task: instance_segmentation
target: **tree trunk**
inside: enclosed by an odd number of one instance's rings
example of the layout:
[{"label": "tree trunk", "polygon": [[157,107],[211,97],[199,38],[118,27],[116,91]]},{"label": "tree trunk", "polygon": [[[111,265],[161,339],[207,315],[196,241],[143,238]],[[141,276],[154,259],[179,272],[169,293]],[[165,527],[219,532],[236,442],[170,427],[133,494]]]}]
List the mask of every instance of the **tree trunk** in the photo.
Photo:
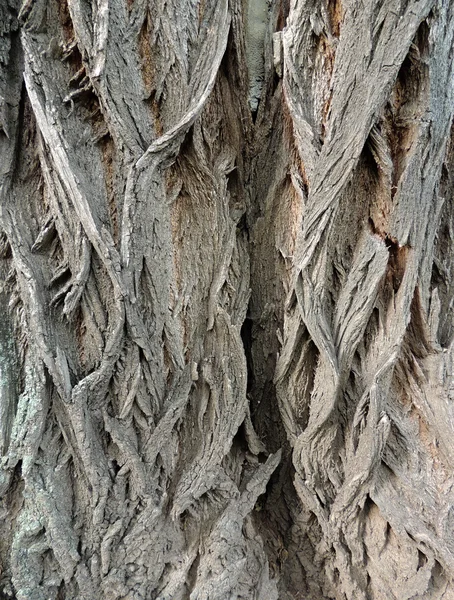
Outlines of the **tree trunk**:
[{"label": "tree trunk", "polygon": [[24,0],[2,0],[0,7],[0,263],[2,314],[0,326],[0,558],[0,597],[22,600],[113,600],[342,599],[357,600],[454,599],[454,394],[452,381],[454,365],[454,147],[451,131],[454,108],[454,6],[450,0],[199,0]]}]

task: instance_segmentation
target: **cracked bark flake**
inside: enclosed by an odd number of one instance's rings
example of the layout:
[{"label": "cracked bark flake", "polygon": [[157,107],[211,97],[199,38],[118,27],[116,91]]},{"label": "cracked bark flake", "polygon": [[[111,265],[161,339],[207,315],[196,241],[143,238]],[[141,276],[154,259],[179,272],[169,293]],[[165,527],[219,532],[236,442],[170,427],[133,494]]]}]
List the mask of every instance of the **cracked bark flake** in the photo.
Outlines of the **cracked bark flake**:
[{"label": "cracked bark flake", "polygon": [[303,0],[189,0],[152,3],[147,0],[25,0],[5,0],[0,5],[0,288],[3,311],[0,332],[0,565],[0,597],[22,600],[279,599],[454,599],[453,482],[453,216],[454,8],[449,0]]}]

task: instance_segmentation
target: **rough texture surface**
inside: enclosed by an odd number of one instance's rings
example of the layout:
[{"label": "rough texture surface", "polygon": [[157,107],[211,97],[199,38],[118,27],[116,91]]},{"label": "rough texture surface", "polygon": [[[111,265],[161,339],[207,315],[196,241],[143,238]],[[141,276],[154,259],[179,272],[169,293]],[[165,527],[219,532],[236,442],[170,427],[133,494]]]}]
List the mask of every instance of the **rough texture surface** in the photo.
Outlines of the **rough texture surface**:
[{"label": "rough texture surface", "polygon": [[242,599],[326,600],[454,599],[454,562],[453,219],[454,7],[449,0],[248,0],[92,0],[4,0],[0,4],[0,446],[0,597],[22,600],[211,600]]}]

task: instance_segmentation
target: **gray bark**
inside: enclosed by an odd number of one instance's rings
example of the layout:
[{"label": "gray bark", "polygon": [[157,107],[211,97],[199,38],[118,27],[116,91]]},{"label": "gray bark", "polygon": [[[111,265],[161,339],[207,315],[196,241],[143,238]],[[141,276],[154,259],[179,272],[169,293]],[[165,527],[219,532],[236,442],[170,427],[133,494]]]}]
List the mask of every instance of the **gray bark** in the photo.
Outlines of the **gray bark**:
[{"label": "gray bark", "polygon": [[1,0],[0,5],[0,445],[0,597],[22,600],[111,600],[322,599],[357,600],[454,599],[454,572],[453,221],[454,7],[449,0],[247,0],[95,0]]}]

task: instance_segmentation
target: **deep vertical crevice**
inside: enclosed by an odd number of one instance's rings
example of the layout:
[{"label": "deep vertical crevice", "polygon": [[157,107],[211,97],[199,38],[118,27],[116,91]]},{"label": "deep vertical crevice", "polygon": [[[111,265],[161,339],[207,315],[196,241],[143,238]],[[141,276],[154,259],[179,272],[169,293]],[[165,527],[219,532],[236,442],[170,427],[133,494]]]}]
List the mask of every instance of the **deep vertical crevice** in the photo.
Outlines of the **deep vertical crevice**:
[{"label": "deep vertical crevice", "polygon": [[247,316],[242,326],[241,331],[241,336],[243,343],[244,351],[246,359],[247,367],[247,393],[249,394],[252,390],[254,386],[254,370],[252,352],[253,337],[252,339],[253,322],[251,318]]},{"label": "deep vertical crevice", "polygon": [[249,104],[254,120],[256,115],[264,83],[265,73],[264,47],[266,31],[268,20],[268,0],[247,0],[246,54],[249,77]]}]

